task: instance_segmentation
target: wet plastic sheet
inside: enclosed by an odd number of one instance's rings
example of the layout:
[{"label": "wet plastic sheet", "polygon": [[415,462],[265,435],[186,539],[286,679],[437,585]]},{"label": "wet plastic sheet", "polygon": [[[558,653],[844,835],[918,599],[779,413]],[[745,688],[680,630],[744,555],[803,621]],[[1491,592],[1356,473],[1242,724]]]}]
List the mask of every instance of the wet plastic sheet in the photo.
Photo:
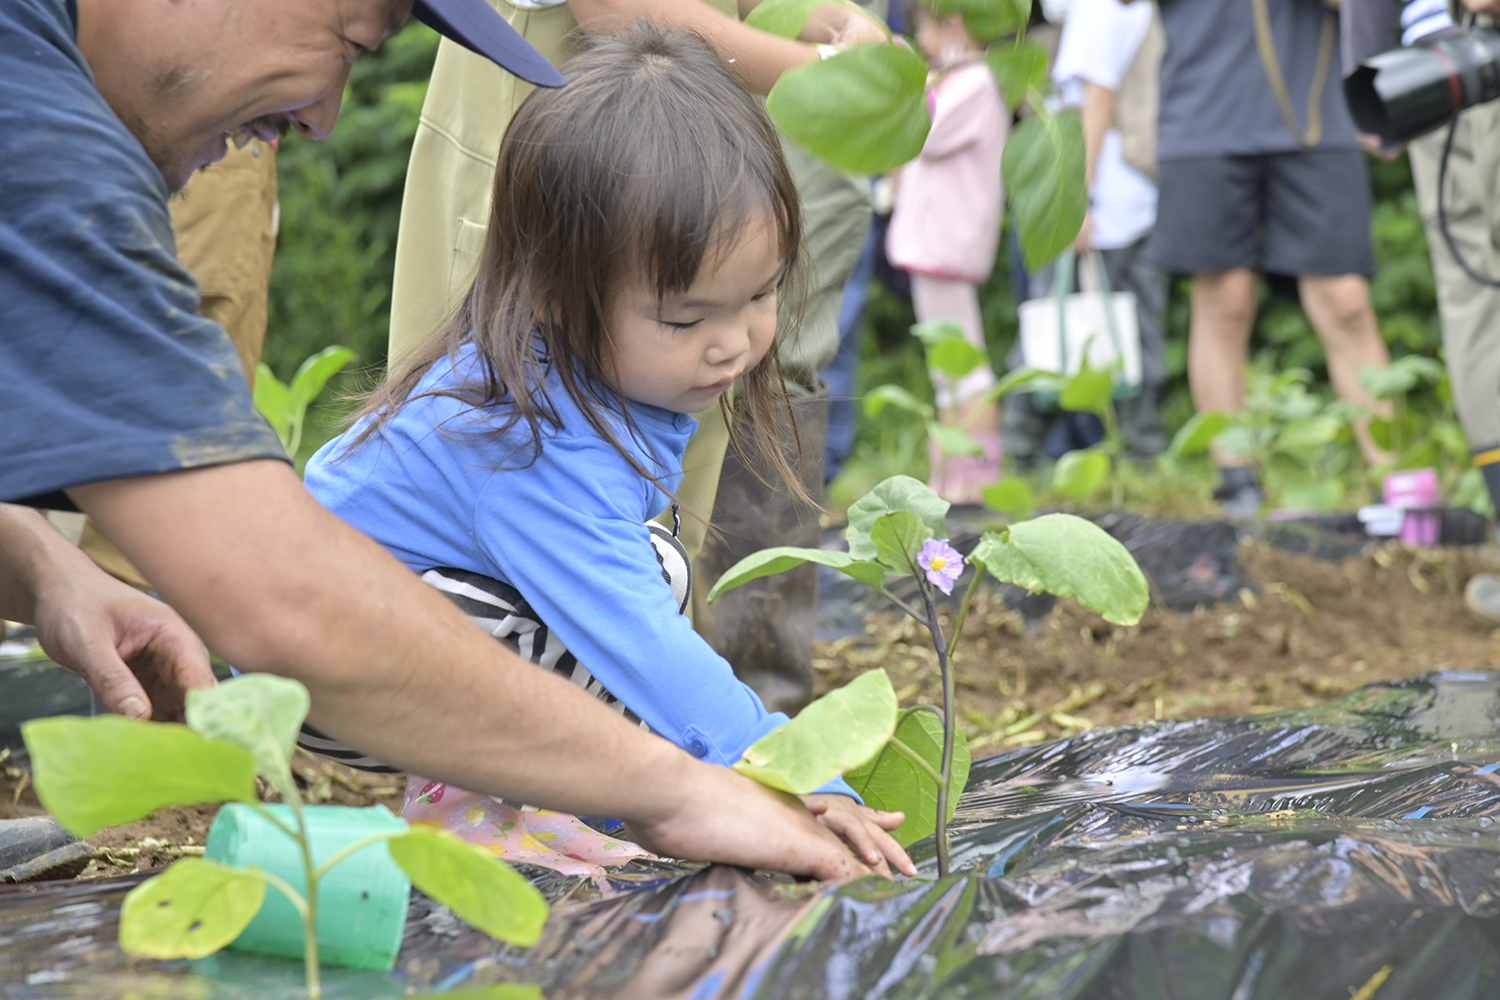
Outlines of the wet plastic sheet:
[{"label": "wet plastic sheet", "polygon": [[[540,880],[558,906],[541,943],[527,952],[499,948],[424,899],[414,906],[397,972],[392,977],[330,973],[328,995],[376,997],[500,981],[539,981],[550,997],[1037,998],[1201,998],[1205,1000],[1491,998],[1500,995],[1500,681],[1500,675],[1447,673],[1365,688],[1325,707],[1258,717],[1171,722],[1102,730],[977,762],[956,821],[953,877],[897,884],[869,878],[836,888],[802,885],[728,869],[641,864],[618,879],[624,895],[588,901],[591,886],[556,876]],[[197,963],[130,962],[113,949],[113,921],[124,886],[114,884],[0,893],[0,994],[10,997],[296,996],[297,967],[233,954]],[[930,845],[918,845],[923,870],[932,870]]]}]

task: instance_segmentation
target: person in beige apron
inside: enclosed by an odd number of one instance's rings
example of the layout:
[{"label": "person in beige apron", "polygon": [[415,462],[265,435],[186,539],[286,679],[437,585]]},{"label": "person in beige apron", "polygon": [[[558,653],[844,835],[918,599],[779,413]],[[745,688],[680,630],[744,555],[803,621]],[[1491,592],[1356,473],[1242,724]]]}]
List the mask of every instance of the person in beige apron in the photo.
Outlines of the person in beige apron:
[{"label": "person in beige apron", "polygon": [[[396,253],[389,358],[392,372],[448,316],[472,281],[489,220],[491,184],[501,135],[531,86],[449,40],[442,41],[424,105],[407,175]],[[740,23],[758,0],[623,0],[574,0],[563,2],[489,0],[526,39],[557,66],[579,52],[586,34],[609,32],[642,17],[695,31],[705,37],[751,91],[766,94],[783,72],[831,54],[830,46],[883,41],[884,0],[866,0],[866,16],[852,6],[829,4],[814,11],[798,42],[773,36]],[[834,170],[788,139],[783,148],[802,197],[811,273],[798,336],[782,352],[789,386],[797,400],[806,483],[820,489],[826,402],[816,373],[837,353],[837,321],[843,286],[852,271],[869,228],[869,181]],[[716,409],[705,415],[684,460],[685,477],[679,495],[685,510],[698,515],[682,519],[682,541],[695,562],[704,595],[721,572],[748,553],[775,544],[817,545],[817,513],[764,486],[754,470],[739,468],[737,454],[725,463],[728,433]],[[810,568],[757,582],[709,607],[695,600],[692,614],[701,632],[773,709],[794,711],[811,698],[811,631],[816,599],[816,573]],[[721,478],[732,485],[717,503]],[[708,521],[718,529],[710,540]]]}]

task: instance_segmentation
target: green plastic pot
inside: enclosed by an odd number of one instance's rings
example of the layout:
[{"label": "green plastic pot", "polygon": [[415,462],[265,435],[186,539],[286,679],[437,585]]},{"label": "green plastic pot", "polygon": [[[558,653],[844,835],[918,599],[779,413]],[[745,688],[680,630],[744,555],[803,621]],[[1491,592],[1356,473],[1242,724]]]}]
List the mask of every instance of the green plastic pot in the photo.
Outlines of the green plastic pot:
[{"label": "green plastic pot", "polygon": [[[317,931],[320,963],[358,969],[385,971],[392,969],[401,943],[410,897],[410,880],[392,859],[384,842],[363,848],[336,865],[319,880]],[[306,879],[298,843],[245,804],[232,803],[222,806],[210,830],[205,850],[206,858],[237,867],[256,867],[281,877],[298,891],[306,894]],[[360,808],[324,805],[303,807],[315,866],[351,843],[375,833],[406,830],[407,824],[383,807]],[[304,954],[303,924],[291,902],[276,887],[268,887],[262,909],[229,948],[301,960]],[[275,804],[263,807],[289,828],[295,828],[295,816],[290,806]]]}]

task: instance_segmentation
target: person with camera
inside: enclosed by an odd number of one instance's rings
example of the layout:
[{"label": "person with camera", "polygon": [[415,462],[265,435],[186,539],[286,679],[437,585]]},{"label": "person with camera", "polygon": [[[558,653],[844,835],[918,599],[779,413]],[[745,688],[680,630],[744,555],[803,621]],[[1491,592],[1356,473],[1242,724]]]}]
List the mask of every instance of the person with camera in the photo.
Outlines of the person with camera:
[{"label": "person with camera", "polygon": [[[1339,396],[1375,411],[1379,406],[1360,383],[1360,370],[1389,363],[1370,300],[1368,280],[1375,267],[1369,224],[1371,194],[1362,149],[1339,89],[1338,4],[1316,0],[1159,0],[1167,47],[1161,68],[1158,143],[1158,214],[1145,254],[1166,271],[1192,276],[1188,374],[1196,410],[1234,413],[1244,407],[1249,338],[1257,315],[1257,272],[1293,279],[1306,315],[1325,347],[1330,378]],[[1254,517],[1264,499],[1257,476],[1244,457],[1215,452],[1222,478],[1215,495],[1230,516]],[[1362,423],[1356,429],[1361,449],[1373,465],[1385,458]]]},{"label": "person with camera", "polygon": [[[1406,147],[1429,246],[1442,331],[1443,349],[1458,417],[1470,441],[1474,465],[1480,469],[1492,504],[1500,511],[1500,326],[1495,322],[1500,313],[1500,101],[1489,100],[1463,110],[1445,126],[1411,140]],[[1344,61],[1348,71],[1397,42],[1405,48],[1420,48],[1461,37],[1460,18],[1467,28],[1494,29],[1499,0],[1345,0],[1343,35]],[[1480,622],[1500,628],[1500,576],[1486,572],[1473,576],[1465,590],[1465,605]]]}]

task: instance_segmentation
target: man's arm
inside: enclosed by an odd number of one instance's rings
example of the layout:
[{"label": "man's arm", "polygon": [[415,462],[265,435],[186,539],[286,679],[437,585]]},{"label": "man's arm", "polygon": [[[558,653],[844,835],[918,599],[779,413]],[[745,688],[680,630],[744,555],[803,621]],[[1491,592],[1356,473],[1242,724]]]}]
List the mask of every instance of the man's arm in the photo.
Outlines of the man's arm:
[{"label": "man's arm", "polygon": [[215,682],[207,651],[198,637],[169,606],[105,574],[33,509],[0,503],[0,617],[36,625],[41,646],[55,662],[83,676],[107,710],[132,717],[171,720],[181,718],[184,693],[191,688],[212,686]]},{"label": "man's arm", "polygon": [[[707,40],[752,92],[767,94],[784,71],[820,58],[814,47],[753,29],[698,0],[569,0],[569,5],[580,26],[588,34],[602,34],[624,29],[636,20],[645,19],[695,32]],[[883,28],[853,5],[827,4],[814,11],[800,37],[802,42],[848,45],[887,40]],[[739,0],[741,17],[747,15],[761,0]]]},{"label": "man's arm", "polygon": [[522,660],[476,628],[454,606],[368,539],[320,507],[284,462],[255,461],[76,487],[69,492],[218,653],[243,670],[268,672],[300,680],[312,692],[312,722],[328,734],[396,766],[474,790],[582,814],[620,816],[652,848],[670,855],[831,877],[865,871],[796,801],[762,788],[728,769],[699,763],[666,741],[635,727],[576,687]]},{"label": "man's arm", "polygon": [[[1082,128],[1085,140],[1086,158],[1086,189],[1092,194],[1104,137],[1113,122],[1116,102],[1116,91],[1090,81],[1085,81],[1083,102],[1081,108]],[[1086,214],[1074,247],[1081,252],[1090,248],[1092,235],[1092,207]]]}]

